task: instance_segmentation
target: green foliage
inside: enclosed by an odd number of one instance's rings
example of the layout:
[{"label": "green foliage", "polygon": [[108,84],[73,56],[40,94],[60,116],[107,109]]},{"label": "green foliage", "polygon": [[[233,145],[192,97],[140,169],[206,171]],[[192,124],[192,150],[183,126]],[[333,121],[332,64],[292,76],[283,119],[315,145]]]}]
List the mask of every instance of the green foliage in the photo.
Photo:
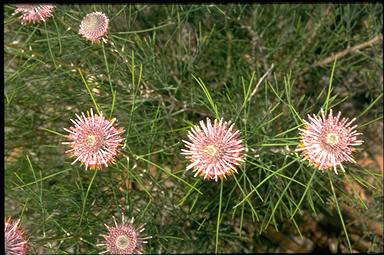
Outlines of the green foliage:
[{"label": "green foliage", "polygon": [[[321,107],[342,111],[343,116],[358,117],[359,132],[366,134],[377,128],[382,129],[382,111],[383,81],[382,42],[349,53],[335,61],[321,64],[322,60],[334,54],[382,35],[382,4],[338,5],[334,4],[208,5],[57,5],[53,16],[44,23],[21,25],[17,16],[12,15],[16,6],[4,5],[5,85],[4,91],[5,125],[5,216],[20,217],[30,239],[32,253],[97,253],[103,250],[95,245],[103,241],[100,234],[108,232],[103,224],[111,225],[113,214],[120,220],[123,210],[139,224],[146,223],[145,234],[153,236],[144,251],[152,253],[194,252],[257,252],[274,251],[275,244],[262,235],[272,228],[280,232],[287,224],[292,226],[291,235],[307,236],[300,230],[305,212],[315,216],[324,214],[338,219],[342,226],[338,236],[340,243],[350,250],[359,248],[346,235],[351,224],[342,208],[351,204],[370,212],[372,219],[380,215],[379,205],[367,206],[365,201],[356,198],[344,189],[346,176],[382,199],[382,174],[360,165],[346,165],[347,174],[325,174],[311,167],[295,150],[299,141],[297,130],[308,113],[318,113]],[[188,129],[206,116],[234,121],[247,147],[247,160],[238,173],[221,182],[206,181],[185,170],[186,162],[180,153]],[[113,166],[97,171],[86,171],[65,154],[65,133],[76,113],[87,112],[91,107],[116,120],[126,130],[124,150]],[[93,11],[102,11],[111,19],[108,37],[99,44],[92,44],[77,33],[82,17]],[[382,140],[367,141],[369,136],[363,135],[365,142],[354,155],[361,159],[363,152],[372,153],[372,144],[382,145]],[[373,244],[369,251],[383,252],[382,242],[374,236],[367,236]]]}]

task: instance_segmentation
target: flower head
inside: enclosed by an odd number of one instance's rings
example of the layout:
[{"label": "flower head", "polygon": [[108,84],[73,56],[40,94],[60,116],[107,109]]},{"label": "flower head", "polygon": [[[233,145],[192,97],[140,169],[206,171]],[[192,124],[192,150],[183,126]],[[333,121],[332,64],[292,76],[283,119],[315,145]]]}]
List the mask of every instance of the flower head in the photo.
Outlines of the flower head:
[{"label": "flower head", "polygon": [[79,34],[86,38],[87,39],[95,43],[98,43],[103,36],[107,34],[108,28],[108,24],[109,20],[108,18],[104,13],[100,12],[94,12],[86,15],[83,19],[80,25],[80,27]]},{"label": "flower head", "polygon": [[190,162],[186,169],[187,170],[194,168],[195,176],[200,175],[204,176],[204,179],[214,179],[217,181],[218,177],[222,179],[236,171],[237,174],[236,166],[240,165],[241,162],[244,162],[244,152],[245,148],[240,137],[240,133],[238,130],[234,130],[234,124],[221,120],[219,121],[215,119],[212,126],[211,120],[207,117],[206,125],[202,119],[200,125],[195,125],[188,133],[188,137],[190,141],[183,140],[187,149],[182,149],[182,152]]},{"label": "flower head", "polygon": [[17,221],[12,221],[9,219],[5,219],[4,224],[5,249],[5,253],[8,255],[23,255],[27,254],[28,248],[28,242],[26,238],[26,236],[19,224],[20,223],[20,219],[16,220]]},{"label": "flower head", "polygon": [[14,14],[21,13],[20,19],[24,22],[30,23],[41,22],[41,21],[45,22],[47,18],[53,15],[53,13],[55,6],[50,4],[23,4],[21,5],[17,5],[17,7],[15,10]]},{"label": "flower head", "polygon": [[68,133],[67,138],[73,141],[68,142],[63,142],[63,144],[69,144],[71,148],[70,150],[66,151],[76,158],[72,164],[79,160],[81,162],[86,166],[86,170],[89,167],[100,167],[103,165],[108,166],[108,163],[114,163],[115,158],[118,153],[124,139],[124,138],[120,136],[125,130],[121,128],[118,128],[115,124],[116,119],[108,120],[102,116],[94,115],[92,108],[87,118],[83,112],[81,117],[76,114],[77,118],[76,120],[70,120],[75,124],[68,129],[64,128]]},{"label": "flower head", "polygon": [[104,224],[109,231],[108,235],[102,235],[105,240],[103,244],[100,244],[106,246],[107,250],[101,253],[122,254],[143,254],[143,244],[148,242],[145,240],[152,238],[151,236],[144,237],[140,236],[141,232],[144,231],[144,224],[140,225],[139,227],[135,228],[133,224],[134,220],[133,218],[127,223],[123,212],[122,217],[122,222],[119,226],[116,221],[115,217],[113,216],[115,227],[109,227],[108,225]]},{"label": "flower head", "polygon": [[354,130],[357,126],[357,125],[350,127],[355,118],[350,121],[347,117],[340,120],[340,112],[335,116],[332,115],[332,108],[327,118],[325,116],[323,109],[321,109],[321,117],[308,115],[310,122],[304,120],[305,128],[303,129],[299,129],[302,137],[299,150],[303,153],[306,159],[314,166],[321,170],[326,170],[332,167],[337,175],[337,166],[340,166],[343,171],[345,171],[341,162],[347,161],[356,163],[352,156],[354,150],[353,146],[361,145],[364,142],[361,140],[357,140],[357,136],[362,134]]}]

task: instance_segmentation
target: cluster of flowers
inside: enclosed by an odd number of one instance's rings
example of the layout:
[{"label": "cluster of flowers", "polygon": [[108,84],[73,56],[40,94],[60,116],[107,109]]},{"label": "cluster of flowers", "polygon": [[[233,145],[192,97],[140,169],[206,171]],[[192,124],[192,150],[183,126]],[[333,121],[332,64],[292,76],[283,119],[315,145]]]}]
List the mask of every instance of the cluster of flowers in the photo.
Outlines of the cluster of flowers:
[{"label": "cluster of flowers", "polygon": [[[207,118],[191,128],[187,135],[189,140],[183,140],[185,147],[181,152],[190,163],[185,169],[195,171],[195,177],[200,174],[204,179],[213,180],[223,179],[237,172],[237,168],[245,161],[245,153],[246,149],[240,135],[240,131],[234,128],[234,124],[228,121]],[[308,116],[309,121],[304,120],[304,128],[300,129],[301,139],[298,150],[303,152],[304,157],[311,165],[323,171],[333,168],[336,174],[338,165],[345,172],[342,163],[346,161],[356,163],[352,156],[355,146],[362,144],[362,140],[357,140],[357,136],[362,134],[355,130],[357,126],[350,126],[355,119],[350,121],[346,118],[340,119],[340,112],[335,116],[330,112],[328,118],[321,108],[321,116]],[[66,137],[70,140],[62,143],[69,145],[70,149],[65,152],[75,158],[72,164],[80,162],[87,168],[103,168],[114,162],[123,144],[124,139],[122,135],[126,130],[117,126],[116,119],[108,120],[102,114],[96,115],[91,108],[89,112],[76,115],[77,119],[70,121],[74,124],[69,129],[63,128],[69,133]],[[149,237],[141,237],[140,234],[144,229],[143,225],[137,228],[133,227],[133,219],[127,223],[123,213],[121,225],[117,224],[116,220],[113,216],[115,227],[106,226],[109,231],[109,235],[103,235],[106,241],[102,244],[108,248],[104,251],[116,254],[139,253],[143,252],[143,245]],[[80,34],[92,42],[98,42],[108,31],[108,19],[102,12],[95,12],[87,15],[80,24]],[[6,247],[10,254],[26,254],[27,244],[24,233],[18,228],[19,221],[12,223],[6,219],[5,229]],[[27,22],[43,21],[52,14],[53,6],[49,5],[24,5],[17,8],[15,13],[23,12],[21,19]]]},{"label": "cluster of flowers", "polygon": [[[66,152],[76,157],[74,163],[78,161],[84,164],[86,169],[91,168],[100,168],[114,162],[124,139],[121,135],[125,131],[115,125],[115,119],[109,120],[105,119],[102,115],[94,115],[92,109],[86,118],[83,112],[81,116],[77,115],[77,119],[72,121],[74,125],[65,131],[69,132],[68,138],[72,141],[62,143],[69,144],[71,149]],[[151,236],[144,236],[140,233],[144,231],[144,225],[135,227],[133,217],[130,221],[126,221],[124,213],[122,215],[122,223],[118,224],[114,216],[113,218],[115,224],[114,228],[104,224],[108,231],[108,235],[102,235],[105,240],[101,245],[106,246],[106,250],[102,253],[123,254],[140,254],[144,252],[144,245]],[[98,43],[107,35],[109,18],[102,12],[93,12],[85,16],[81,22],[79,30],[79,34],[93,43]],[[10,219],[5,219],[5,240],[6,254],[25,255],[28,251],[28,241],[25,233],[20,225],[20,219],[14,221]],[[21,14],[20,17],[22,24],[44,22],[53,15],[55,6],[50,4],[25,4],[18,5],[13,14]]]},{"label": "cluster of flowers", "polygon": [[[94,12],[90,13],[84,17],[80,25],[79,34],[94,43],[99,43],[102,38],[107,34],[108,30],[108,26],[109,20],[105,14],[101,12]],[[45,22],[47,18],[53,16],[55,6],[50,4],[24,4],[22,5],[18,5],[13,14],[13,15],[21,13],[20,17],[22,24],[26,23]]]},{"label": "cluster of flowers", "polygon": [[[228,121],[214,119],[213,123],[208,117],[205,123],[203,119],[188,131],[187,136],[190,140],[182,140],[186,146],[182,151],[190,163],[185,170],[193,169],[195,176],[200,175],[205,179],[222,179],[237,172],[237,168],[245,159],[245,146],[240,136],[240,132],[234,128],[234,124]],[[359,134],[355,129],[357,125],[351,127],[351,123],[356,119],[340,118],[340,111],[337,116],[333,116],[331,109],[327,118],[321,108],[321,117],[308,115],[310,122],[304,120],[304,129],[299,128],[301,139],[298,150],[303,152],[305,158],[312,165],[321,170],[326,170],[333,168],[337,175],[337,165],[345,172],[342,163],[346,161],[356,163],[352,156],[354,146],[361,145],[364,141],[356,139]],[[124,129],[117,126],[115,118],[108,120],[102,115],[95,115],[90,108],[90,113],[78,115],[76,120],[70,120],[75,124],[68,129],[64,128],[70,134],[66,135],[70,141],[62,143],[70,145],[70,149],[65,152],[75,158],[72,164],[80,161],[87,168],[100,168],[114,162],[117,155],[122,146]]]},{"label": "cluster of flowers", "polygon": [[[122,223],[119,225],[113,215],[113,219],[116,226],[112,227],[104,224],[109,231],[108,235],[102,235],[105,239],[104,243],[97,245],[100,246],[106,246],[107,249],[101,253],[122,254],[142,254],[144,250],[144,245],[151,236],[141,236],[140,234],[144,229],[144,224],[137,227],[134,226],[134,221],[133,217],[130,221],[126,221],[124,213],[122,215]],[[29,246],[28,240],[24,230],[20,225],[20,219],[14,221],[7,217],[4,222],[5,253],[11,255],[27,255]]]}]

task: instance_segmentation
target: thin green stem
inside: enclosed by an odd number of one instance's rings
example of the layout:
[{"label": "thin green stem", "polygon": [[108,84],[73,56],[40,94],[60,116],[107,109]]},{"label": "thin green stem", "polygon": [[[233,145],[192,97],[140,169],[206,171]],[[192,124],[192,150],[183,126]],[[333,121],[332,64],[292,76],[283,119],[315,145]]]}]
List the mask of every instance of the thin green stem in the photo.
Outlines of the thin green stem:
[{"label": "thin green stem", "polygon": [[201,195],[203,195],[203,193],[198,189],[189,183],[187,182],[183,179],[175,175],[169,171],[168,171],[159,165],[158,165],[155,163],[151,162],[151,161],[146,159],[141,156],[136,156],[137,159],[143,160],[143,161],[148,163],[151,164],[164,172],[169,175],[175,178],[184,183],[190,187],[195,190]]},{"label": "thin green stem", "polygon": [[217,106],[213,100],[208,89],[204,83],[201,79],[196,77],[197,76],[192,75],[193,77],[200,86],[201,87],[209,102],[215,114],[215,117],[218,119],[220,119],[220,115],[219,115]]},{"label": "thin green stem", "polygon": [[383,93],[379,95],[368,107],[364,109],[365,110],[361,112],[356,118],[358,118],[362,116],[366,113],[383,97]]},{"label": "thin green stem", "polygon": [[87,82],[84,77],[81,71],[81,69],[78,69],[79,72],[81,76],[83,83],[84,83],[89,94],[90,95],[96,110],[97,111],[100,116],[101,114],[100,108],[95,99],[92,92],[89,87]]},{"label": "thin green stem", "polygon": [[111,76],[109,68],[109,66],[106,55],[105,50],[104,41],[102,41],[102,43],[103,55],[107,71],[109,84],[110,85],[110,89],[112,94],[114,93],[112,82]]},{"label": "thin green stem", "polygon": [[325,110],[324,110],[326,114],[328,112],[329,102],[331,92],[332,88],[332,85],[334,74],[335,69],[336,65],[337,58],[336,57],[333,65],[331,74],[329,83],[327,97],[325,103]]},{"label": "thin green stem", "polygon": [[57,65],[52,51],[49,35],[47,34],[49,34],[47,30],[47,26],[45,22],[44,24],[45,26],[45,30],[47,39],[48,47],[50,54],[51,57],[54,65],[55,67],[56,69],[57,67]]},{"label": "thin green stem", "polygon": [[51,178],[62,173],[64,173],[68,171],[72,170],[72,168],[68,168],[50,175],[43,177],[39,179],[36,179],[35,181],[13,188],[13,190],[16,190],[21,189],[25,187],[36,183],[41,182],[43,181]]},{"label": "thin green stem", "polygon": [[306,186],[306,188],[297,206],[295,210],[290,218],[290,220],[292,220],[297,211],[300,207],[300,206],[304,199],[308,191],[311,186],[312,181],[316,173],[316,171],[314,170],[309,181]]},{"label": "thin green stem", "polygon": [[219,237],[220,222],[221,218],[221,212],[222,200],[223,184],[223,180],[221,180],[220,193],[219,202],[218,215],[217,219],[216,234],[216,240],[215,251],[216,255],[218,253]]},{"label": "thin green stem", "polygon": [[341,211],[340,207],[339,206],[337,198],[332,181],[332,177],[329,171],[328,173],[328,177],[330,182],[331,188],[335,201],[338,213],[342,224],[343,228],[347,241],[350,252],[352,253],[352,249],[348,234],[344,221]]},{"label": "thin green stem", "polygon": [[83,201],[82,211],[80,219],[79,226],[81,226],[82,221],[84,214],[87,198],[92,185],[97,173],[98,169],[97,168],[94,170],[94,174],[89,185]]},{"label": "thin green stem", "polygon": [[140,30],[132,31],[122,32],[118,32],[115,34],[134,34],[147,32],[156,30],[170,25],[175,24],[171,22],[172,23],[163,24],[165,25],[156,26],[152,28]]}]

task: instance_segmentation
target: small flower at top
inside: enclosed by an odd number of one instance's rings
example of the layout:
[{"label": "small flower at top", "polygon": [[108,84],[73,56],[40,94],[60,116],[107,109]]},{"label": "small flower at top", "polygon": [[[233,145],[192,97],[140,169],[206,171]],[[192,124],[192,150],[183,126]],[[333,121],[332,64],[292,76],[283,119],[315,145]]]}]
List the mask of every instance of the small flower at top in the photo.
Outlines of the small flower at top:
[{"label": "small flower at top", "polygon": [[41,21],[45,22],[47,18],[53,15],[54,10],[55,6],[50,4],[20,4],[22,5],[17,5],[14,13],[12,14],[14,15],[18,13],[23,13],[20,17],[21,20],[24,25],[24,22],[29,23],[41,22]]},{"label": "small flower at top", "polygon": [[80,27],[79,34],[89,40],[93,43],[99,43],[101,38],[107,34],[108,30],[108,26],[109,20],[107,16],[104,13],[100,12],[94,12],[86,15],[83,19],[80,25]]},{"label": "small flower at top", "polygon": [[364,141],[356,139],[359,134],[355,129],[358,125],[350,126],[355,120],[355,118],[350,121],[346,118],[339,119],[341,114],[339,111],[336,117],[332,115],[332,108],[327,118],[326,119],[323,109],[321,109],[321,117],[314,115],[312,117],[308,114],[309,122],[304,119],[304,129],[299,129],[301,136],[301,142],[297,150],[302,152],[310,164],[321,170],[326,170],[332,168],[337,175],[337,165],[345,172],[342,163],[346,161],[357,163],[351,155],[355,148],[353,146],[361,145]]},{"label": "small flower at top", "polygon": [[13,221],[10,219],[5,219],[4,223],[4,227],[5,249],[5,254],[10,255],[23,255],[27,254],[28,250],[28,243],[25,232],[23,230],[20,226],[19,223],[20,223],[20,219]]},{"label": "small flower at top", "polygon": [[89,167],[93,168],[105,166],[107,167],[109,163],[114,163],[116,157],[124,139],[124,138],[120,135],[126,131],[115,124],[116,119],[108,120],[101,115],[94,115],[92,109],[90,109],[90,116],[86,117],[84,113],[80,116],[76,114],[77,118],[76,120],[70,120],[75,124],[68,129],[64,128],[68,133],[67,138],[71,140],[70,142],[63,142],[63,144],[69,144],[71,148],[67,151],[71,156],[76,157],[72,164],[79,161],[85,165],[86,169]]},{"label": "small flower at top", "polygon": [[208,117],[205,124],[203,120],[199,121],[200,126],[196,124],[188,133],[189,141],[182,140],[187,148],[182,150],[181,154],[186,155],[186,157],[190,162],[186,169],[187,170],[193,168],[195,172],[195,177],[199,174],[205,178],[203,179],[213,179],[217,181],[218,177],[221,179],[231,175],[235,172],[237,173],[236,167],[244,161],[244,155],[245,148],[240,137],[240,132],[234,129],[234,123],[223,121],[222,117],[219,121],[215,119],[213,125],[210,119]]},{"label": "small flower at top", "polygon": [[99,254],[105,253],[118,254],[142,254],[144,250],[144,244],[148,242],[147,240],[153,237],[149,236],[141,236],[141,234],[144,230],[144,224],[140,225],[136,229],[133,224],[134,220],[133,218],[127,223],[123,212],[122,217],[122,223],[118,225],[114,215],[113,218],[116,227],[111,227],[105,224],[103,225],[108,229],[109,233],[106,235],[101,235],[105,239],[104,243],[99,245],[106,246],[106,251]]}]

